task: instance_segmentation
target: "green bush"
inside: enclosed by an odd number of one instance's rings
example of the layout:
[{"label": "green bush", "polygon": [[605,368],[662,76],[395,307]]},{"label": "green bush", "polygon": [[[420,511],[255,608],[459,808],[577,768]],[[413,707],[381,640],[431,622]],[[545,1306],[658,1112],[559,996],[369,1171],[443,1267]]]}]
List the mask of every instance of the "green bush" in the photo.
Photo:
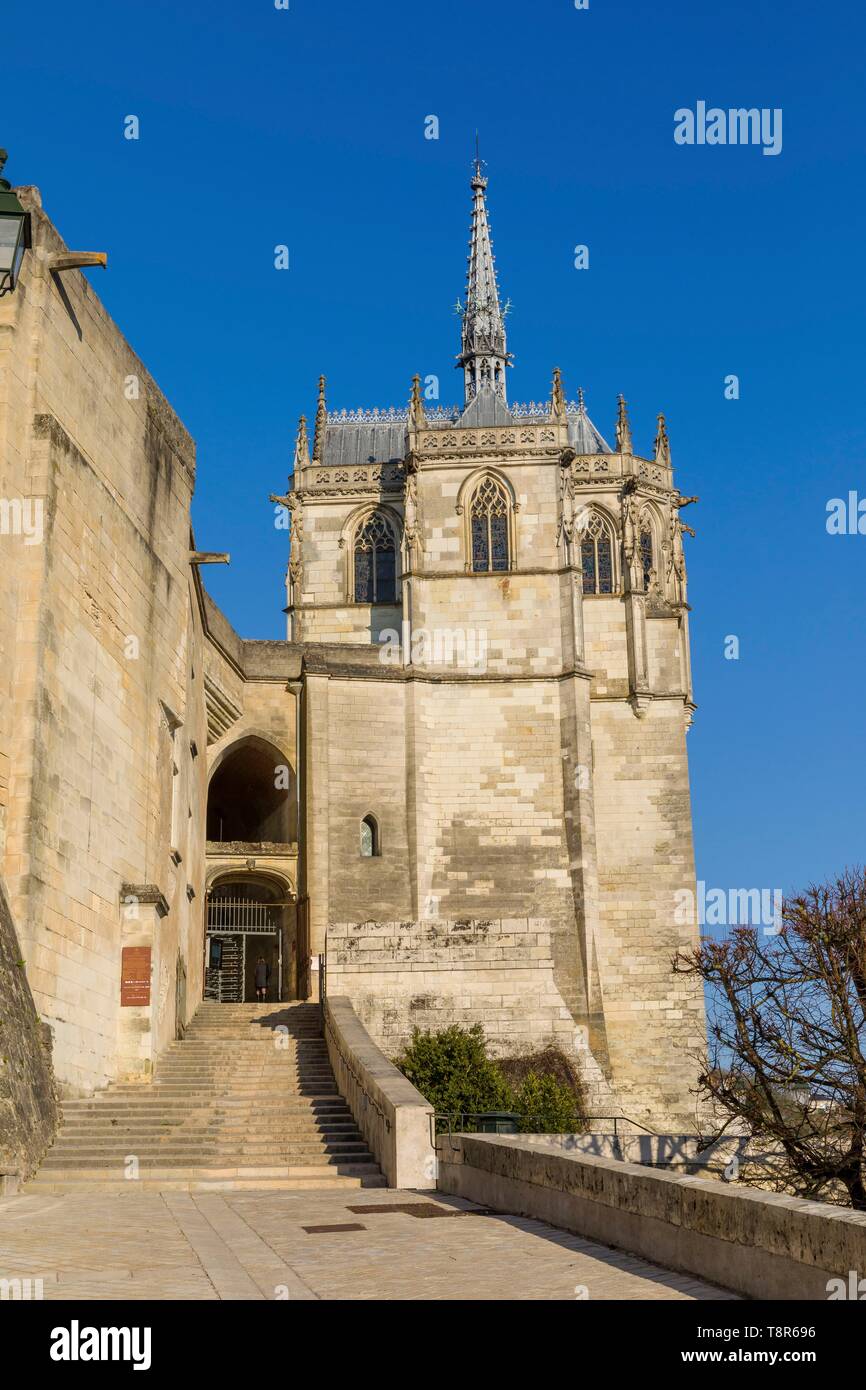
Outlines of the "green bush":
[{"label": "green bush", "polygon": [[[439,1114],[455,1116],[512,1109],[513,1096],[507,1082],[493,1062],[487,1056],[483,1027],[478,1023],[467,1030],[455,1025],[433,1034],[414,1029],[411,1043],[395,1063]],[[461,1124],[458,1118],[455,1125],[467,1130],[476,1128],[474,1121],[468,1120]]]},{"label": "green bush", "polygon": [[[491,1111],[512,1112],[520,1116],[520,1132],[577,1133],[586,1128],[585,1108],[579,1076],[572,1062],[555,1049],[497,1064],[488,1057],[483,1028],[479,1023],[466,1030],[455,1024],[436,1033],[414,1030],[411,1043],[395,1063],[440,1116],[452,1116],[452,1126],[470,1133],[478,1128],[474,1118],[459,1119]],[[447,1120],[439,1120],[438,1129],[447,1128]]]},{"label": "green bush", "polygon": [[539,1075],[530,1071],[515,1094],[513,1108],[520,1116],[520,1131],[526,1133],[576,1133],[583,1130],[585,1123],[578,1097],[569,1085],[550,1075]]}]

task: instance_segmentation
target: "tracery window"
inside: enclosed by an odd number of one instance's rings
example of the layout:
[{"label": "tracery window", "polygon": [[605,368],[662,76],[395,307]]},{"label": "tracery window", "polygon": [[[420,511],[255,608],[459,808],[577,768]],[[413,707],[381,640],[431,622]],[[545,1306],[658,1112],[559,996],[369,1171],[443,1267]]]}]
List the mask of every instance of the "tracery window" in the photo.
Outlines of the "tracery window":
[{"label": "tracery window", "polygon": [[648,518],[645,514],[641,519],[640,527],[639,546],[640,561],[644,593],[649,592],[653,574],[655,569],[653,539],[651,525]]},{"label": "tracery window", "polygon": [[509,512],[507,496],[503,487],[493,477],[487,477],[480,484],[474,494],[470,509],[472,560],[472,572],[508,571],[510,562],[509,549]]},{"label": "tracery window", "polygon": [[581,533],[581,562],[583,582],[583,593],[588,594],[610,594],[614,592],[613,557],[613,548],[611,531],[599,514],[593,511],[587,519]]},{"label": "tracery window", "polygon": [[360,603],[396,603],[396,545],[394,533],[389,523],[381,513],[376,512],[367,519],[356,534],[354,544],[354,600]]}]

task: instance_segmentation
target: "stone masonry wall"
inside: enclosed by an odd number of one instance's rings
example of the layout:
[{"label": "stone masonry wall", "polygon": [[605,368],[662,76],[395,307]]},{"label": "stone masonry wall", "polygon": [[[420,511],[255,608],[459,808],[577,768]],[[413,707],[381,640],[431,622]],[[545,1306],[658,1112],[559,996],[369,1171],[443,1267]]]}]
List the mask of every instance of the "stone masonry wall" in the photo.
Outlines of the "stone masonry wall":
[{"label": "stone masonry wall", "polygon": [[0,887],[0,1175],[4,1170],[18,1173],[23,1178],[29,1176],[54,1138],[59,1118],[51,1058],[50,1031],[40,1021],[28,983],[14,925],[5,895]]},{"label": "stone masonry wall", "polygon": [[[194,445],[141,361],[135,356],[81,271],[51,275],[46,258],[66,248],[31,189],[21,193],[33,212],[33,244],[16,291],[0,305],[4,366],[13,382],[8,399],[1,398],[4,485],[42,506],[43,534],[33,546],[18,540],[13,563],[0,568],[3,621],[3,644],[12,666],[0,733],[8,763],[8,795],[2,865],[29,981],[39,1012],[52,1025],[57,1079],[70,1092],[88,1091],[123,1073],[148,1076],[155,1054],[171,1040],[200,995],[203,858],[199,820],[203,816],[205,732],[201,625],[191,589],[189,511],[195,472]],[[120,1008],[121,950],[125,944],[152,945],[151,1003],[148,1009]],[[126,884],[152,901],[122,903]]]}]

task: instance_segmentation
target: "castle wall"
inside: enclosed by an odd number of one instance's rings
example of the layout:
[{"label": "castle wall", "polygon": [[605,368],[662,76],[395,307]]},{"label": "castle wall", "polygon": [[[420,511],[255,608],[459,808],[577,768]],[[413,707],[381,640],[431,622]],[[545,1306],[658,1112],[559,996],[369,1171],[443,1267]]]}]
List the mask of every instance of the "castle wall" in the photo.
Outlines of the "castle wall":
[{"label": "castle wall", "polygon": [[[200,991],[198,904],[203,893],[203,864],[196,836],[203,802],[205,733],[200,624],[189,571],[189,508],[194,479],[194,448],[189,437],[79,271],[51,275],[45,258],[66,249],[31,191],[23,194],[33,209],[33,241],[18,288],[0,304],[4,379],[11,381],[2,420],[4,487],[42,506],[45,530],[38,545],[3,536],[4,553],[17,541],[13,563],[2,565],[4,673],[2,765],[9,768],[3,870],[34,1000],[53,1031],[56,1075],[66,1089],[87,1091],[120,1074],[147,1075],[156,1052],[175,1034],[178,1004],[188,1015]],[[120,1008],[121,950],[125,944],[148,945],[152,952],[151,1006]],[[177,981],[179,958],[186,968],[186,1002]]]},{"label": "castle wall", "polygon": [[695,1056],[705,1044],[703,995],[700,984],[674,973],[670,965],[677,950],[696,944],[696,925],[674,920],[678,891],[695,885],[683,701],[656,699],[640,721],[623,701],[600,701],[593,705],[593,751],[601,920],[599,964],[612,1069],[625,1113],[688,1117],[694,1109],[689,1092],[696,1074]]}]

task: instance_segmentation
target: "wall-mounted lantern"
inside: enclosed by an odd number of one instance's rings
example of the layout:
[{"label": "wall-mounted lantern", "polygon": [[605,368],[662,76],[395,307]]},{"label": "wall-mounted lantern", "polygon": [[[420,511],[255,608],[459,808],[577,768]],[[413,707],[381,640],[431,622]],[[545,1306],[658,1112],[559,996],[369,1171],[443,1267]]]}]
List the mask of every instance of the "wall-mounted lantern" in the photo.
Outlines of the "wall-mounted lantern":
[{"label": "wall-mounted lantern", "polygon": [[[7,179],[0,177],[0,296],[13,291],[16,286],[24,253],[31,245],[30,214],[23,208]],[[0,176],[7,161],[7,151],[0,148]]]}]

